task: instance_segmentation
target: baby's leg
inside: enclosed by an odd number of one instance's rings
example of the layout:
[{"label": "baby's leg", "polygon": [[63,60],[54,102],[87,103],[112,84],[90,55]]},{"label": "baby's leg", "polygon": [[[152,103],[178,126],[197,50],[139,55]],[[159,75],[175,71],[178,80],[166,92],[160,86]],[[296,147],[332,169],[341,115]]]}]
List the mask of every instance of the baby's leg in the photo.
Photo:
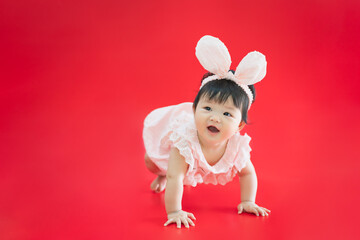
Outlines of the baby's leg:
[{"label": "baby's leg", "polygon": [[145,163],[148,169],[153,173],[159,176],[151,183],[151,189],[156,192],[161,192],[165,189],[166,183],[166,177],[161,171],[150,159],[146,153],[144,159],[145,159]]}]

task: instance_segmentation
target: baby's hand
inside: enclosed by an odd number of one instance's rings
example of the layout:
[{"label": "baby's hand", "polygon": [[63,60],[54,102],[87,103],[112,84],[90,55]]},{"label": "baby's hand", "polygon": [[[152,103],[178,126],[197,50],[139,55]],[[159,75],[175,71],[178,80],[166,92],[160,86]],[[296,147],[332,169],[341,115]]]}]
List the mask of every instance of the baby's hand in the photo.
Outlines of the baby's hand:
[{"label": "baby's hand", "polygon": [[191,226],[195,226],[195,225],[191,219],[196,220],[195,216],[191,213],[186,212],[181,210],[171,213],[168,214],[168,221],[163,225],[166,226],[172,223],[176,223],[177,224],[177,228],[181,228],[181,223],[183,223],[186,228],[189,228],[189,222]]},{"label": "baby's hand", "polygon": [[247,202],[243,202],[239,204],[237,208],[238,208],[238,214],[240,214],[243,212],[252,213],[256,215],[257,216],[261,215],[264,216],[268,216],[268,212],[269,214],[271,211],[265,208],[259,206],[253,202],[249,202],[251,201]]}]

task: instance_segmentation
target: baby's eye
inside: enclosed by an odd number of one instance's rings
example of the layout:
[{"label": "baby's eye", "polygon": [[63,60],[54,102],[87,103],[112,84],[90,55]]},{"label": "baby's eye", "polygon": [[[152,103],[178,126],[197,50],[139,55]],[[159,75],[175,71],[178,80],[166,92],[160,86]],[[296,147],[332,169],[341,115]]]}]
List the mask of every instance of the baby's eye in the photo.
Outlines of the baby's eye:
[{"label": "baby's eye", "polygon": [[224,115],[229,117],[233,117],[232,116],[229,112],[225,112]]},{"label": "baby's eye", "polygon": [[205,110],[210,111],[212,109],[209,107],[204,107]]}]

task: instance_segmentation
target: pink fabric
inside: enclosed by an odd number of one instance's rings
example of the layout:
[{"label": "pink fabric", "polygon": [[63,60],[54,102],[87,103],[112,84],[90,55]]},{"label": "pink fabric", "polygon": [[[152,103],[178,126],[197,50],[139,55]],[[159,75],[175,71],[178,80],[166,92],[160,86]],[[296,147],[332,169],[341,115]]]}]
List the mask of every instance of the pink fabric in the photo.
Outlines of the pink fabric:
[{"label": "pink fabric", "polygon": [[219,184],[223,185],[232,180],[235,175],[245,166],[247,161],[250,160],[250,153],[251,149],[249,143],[251,139],[247,134],[243,135],[237,133],[229,139],[226,150],[222,158],[216,164],[212,166],[208,164],[202,152],[200,144],[197,135],[192,108],[192,103],[184,103],[180,104],[156,109],[149,114],[144,121],[143,138],[146,151],[149,157],[159,168],[165,174],[168,167],[169,154],[172,147],[176,147],[189,165],[184,181],[184,185],[188,185],[195,186],[199,183],[204,183]]}]

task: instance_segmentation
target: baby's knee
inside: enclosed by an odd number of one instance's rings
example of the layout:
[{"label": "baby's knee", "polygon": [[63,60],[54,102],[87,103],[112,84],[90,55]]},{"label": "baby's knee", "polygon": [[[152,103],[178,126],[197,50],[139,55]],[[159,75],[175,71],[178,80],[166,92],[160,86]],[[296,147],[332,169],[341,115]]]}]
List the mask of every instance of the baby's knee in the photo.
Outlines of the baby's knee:
[{"label": "baby's knee", "polygon": [[147,166],[148,170],[155,174],[160,175],[164,175],[160,170],[149,157],[146,153],[144,157],[146,168]]},{"label": "baby's knee", "polygon": [[152,163],[148,155],[147,154],[146,152],[144,158],[145,162],[146,166],[152,165],[150,164]]}]

